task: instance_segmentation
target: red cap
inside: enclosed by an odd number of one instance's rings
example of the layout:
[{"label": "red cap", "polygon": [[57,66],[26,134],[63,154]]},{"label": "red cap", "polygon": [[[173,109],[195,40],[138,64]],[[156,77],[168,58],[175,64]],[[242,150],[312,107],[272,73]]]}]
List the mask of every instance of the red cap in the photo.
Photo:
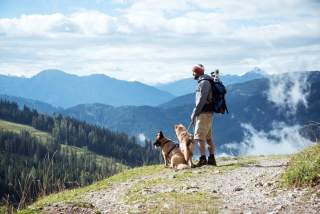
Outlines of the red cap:
[{"label": "red cap", "polygon": [[198,64],[198,65],[193,66],[192,71],[194,73],[198,76],[200,76],[204,74],[204,66],[202,64]]}]

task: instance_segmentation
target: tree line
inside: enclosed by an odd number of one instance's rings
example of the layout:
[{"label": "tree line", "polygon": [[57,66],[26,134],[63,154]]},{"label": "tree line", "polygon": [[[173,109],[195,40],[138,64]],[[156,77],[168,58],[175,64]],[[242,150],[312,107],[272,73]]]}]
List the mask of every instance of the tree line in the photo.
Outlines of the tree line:
[{"label": "tree line", "polygon": [[[151,142],[146,141],[144,146],[138,145],[134,137],[129,137],[125,134],[112,132],[107,129],[85,123],[68,117],[64,117],[60,115],[50,116],[38,113],[36,110],[32,110],[25,106],[21,110],[16,103],[0,100],[0,119],[27,125],[46,132],[51,136],[44,140],[31,135],[28,131],[22,131],[19,133],[14,133],[4,130],[0,130],[0,197],[20,208],[32,201],[40,195],[44,195],[72,187],[87,185],[116,173],[123,169],[122,165],[116,163],[122,163],[129,166],[135,166],[159,162],[159,152],[154,150]],[[77,147],[111,158],[109,159],[98,160],[97,155],[87,152],[78,152],[72,147]]]}]

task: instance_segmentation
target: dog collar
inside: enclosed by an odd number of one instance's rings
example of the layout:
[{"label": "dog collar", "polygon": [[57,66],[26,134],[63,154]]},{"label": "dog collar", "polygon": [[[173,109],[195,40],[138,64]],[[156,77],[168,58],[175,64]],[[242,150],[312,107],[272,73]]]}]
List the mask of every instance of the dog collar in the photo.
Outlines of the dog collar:
[{"label": "dog collar", "polygon": [[171,140],[167,139],[166,141],[162,143],[162,146],[169,142],[171,142]]}]

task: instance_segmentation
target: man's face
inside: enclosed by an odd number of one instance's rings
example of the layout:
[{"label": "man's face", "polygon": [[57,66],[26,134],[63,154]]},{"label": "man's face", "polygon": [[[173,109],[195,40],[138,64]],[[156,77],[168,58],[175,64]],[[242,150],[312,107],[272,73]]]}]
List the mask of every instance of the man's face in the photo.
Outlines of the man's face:
[{"label": "man's face", "polygon": [[193,76],[195,80],[198,80],[199,77],[196,72],[193,71]]}]

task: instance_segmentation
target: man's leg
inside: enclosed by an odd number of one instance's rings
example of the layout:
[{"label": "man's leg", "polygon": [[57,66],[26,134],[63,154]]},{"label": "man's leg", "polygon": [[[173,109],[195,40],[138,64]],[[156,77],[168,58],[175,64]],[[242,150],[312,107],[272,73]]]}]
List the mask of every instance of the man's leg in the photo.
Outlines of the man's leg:
[{"label": "man's leg", "polygon": [[201,140],[196,140],[197,144],[198,143],[200,151],[200,155],[203,156],[205,156],[206,155],[205,150],[205,142]]},{"label": "man's leg", "polygon": [[216,162],[214,152],[215,154],[215,146],[212,140],[213,139],[208,139],[207,141],[209,154],[210,154],[208,158],[208,165],[212,165],[216,166]]},{"label": "man's leg", "polygon": [[205,150],[206,144],[205,140],[206,138],[207,129],[206,120],[206,114],[200,114],[200,115],[196,117],[196,122],[195,127],[194,138],[196,143],[198,143],[200,151],[200,156],[201,154],[199,161],[196,165],[198,167],[202,166],[207,164],[206,154]]},{"label": "man's leg", "polygon": [[208,150],[210,155],[215,153],[215,145],[212,139],[208,139],[207,142],[208,146]]},{"label": "man's leg", "polygon": [[199,159],[199,162],[194,166],[199,167],[207,164],[207,162],[205,150],[205,141],[198,139],[194,141],[197,143],[198,143],[200,151],[200,155],[201,155]]},{"label": "man's leg", "polygon": [[215,145],[213,140],[212,129],[212,120],[213,114],[212,114],[208,116],[208,121],[209,119],[208,123],[209,127],[207,135],[207,141],[209,154],[208,161],[208,165],[212,165],[216,166],[216,162],[214,154],[215,152]]}]

